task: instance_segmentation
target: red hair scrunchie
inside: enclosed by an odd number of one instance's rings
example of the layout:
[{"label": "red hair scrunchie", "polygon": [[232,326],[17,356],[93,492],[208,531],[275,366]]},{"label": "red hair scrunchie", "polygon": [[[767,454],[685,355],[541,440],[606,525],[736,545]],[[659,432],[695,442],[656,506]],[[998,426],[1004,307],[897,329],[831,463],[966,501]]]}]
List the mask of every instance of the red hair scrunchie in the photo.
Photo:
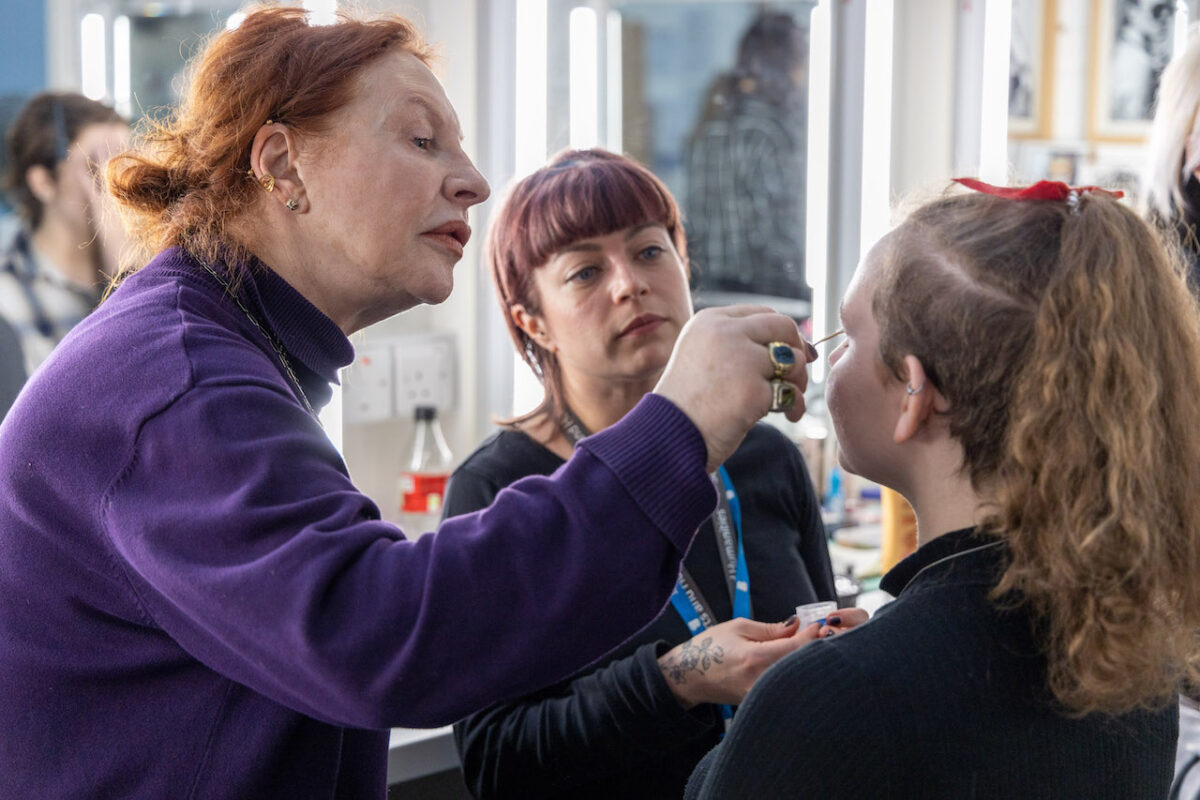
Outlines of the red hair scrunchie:
[{"label": "red hair scrunchie", "polygon": [[1124,192],[1119,190],[1109,190],[1096,186],[1086,186],[1072,187],[1062,182],[1043,180],[1026,187],[1003,187],[990,184],[971,178],[954,178],[953,181],[975,191],[1007,199],[1022,201],[1035,200],[1058,201],[1069,201],[1073,193],[1076,197],[1084,193],[1102,194],[1118,200],[1124,196]]}]

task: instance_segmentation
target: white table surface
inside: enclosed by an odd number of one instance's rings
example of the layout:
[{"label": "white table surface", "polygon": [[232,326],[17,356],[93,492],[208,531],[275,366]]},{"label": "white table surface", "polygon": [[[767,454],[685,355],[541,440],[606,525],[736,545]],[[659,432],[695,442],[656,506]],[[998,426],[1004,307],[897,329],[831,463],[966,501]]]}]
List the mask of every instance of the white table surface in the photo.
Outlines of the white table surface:
[{"label": "white table surface", "polygon": [[460,764],[453,739],[452,728],[448,726],[434,729],[415,729],[393,728],[390,733],[387,776],[389,785],[452,769]]}]

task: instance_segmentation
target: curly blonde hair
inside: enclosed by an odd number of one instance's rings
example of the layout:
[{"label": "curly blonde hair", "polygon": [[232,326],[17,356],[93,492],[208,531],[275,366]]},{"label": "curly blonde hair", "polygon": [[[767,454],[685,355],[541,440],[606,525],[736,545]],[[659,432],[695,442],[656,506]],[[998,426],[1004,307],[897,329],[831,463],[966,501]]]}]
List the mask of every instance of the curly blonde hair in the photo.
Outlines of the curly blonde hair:
[{"label": "curly blonde hair", "polygon": [[982,194],[949,195],[919,208],[892,236],[875,301],[884,364],[899,378],[906,353],[920,358],[930,381],[949,399],[948,424],[964,450],[964,469],[978,489],[986,486],[997,501],[983,528],[1007,540],[1012,558],[992,596],[1028,603],[1048,661],[1048,688],[1065,708],[1076,713],[1125,711],[1159,706],[1200,675],[1200,506],[1189,478],[1200,463],[1200,309],[1187,289],[1183,267],[1149,226],[1113,198],[1083,194],[1075,210],[1060,201],[1014,201]]}]

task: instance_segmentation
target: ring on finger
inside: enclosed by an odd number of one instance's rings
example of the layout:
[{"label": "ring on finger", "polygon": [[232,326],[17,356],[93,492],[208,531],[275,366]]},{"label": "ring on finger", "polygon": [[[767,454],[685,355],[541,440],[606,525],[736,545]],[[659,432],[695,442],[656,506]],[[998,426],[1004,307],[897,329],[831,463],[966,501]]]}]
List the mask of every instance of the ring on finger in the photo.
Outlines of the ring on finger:
[{"label": "ring on finger", "polygon": [[774,379],[781,379],[787,376],[795,365],[796,359],[794,349],[784,342],[772,341],[767,346],[769,358],[773,371]]},{"label": "ring on finger", "polygon": [[771,412],[782,412],[787,410],[792,407],[795,401],[796,391],[793,385],[777,378],[770,381],[772,392],[772,401],[770,409]]}]

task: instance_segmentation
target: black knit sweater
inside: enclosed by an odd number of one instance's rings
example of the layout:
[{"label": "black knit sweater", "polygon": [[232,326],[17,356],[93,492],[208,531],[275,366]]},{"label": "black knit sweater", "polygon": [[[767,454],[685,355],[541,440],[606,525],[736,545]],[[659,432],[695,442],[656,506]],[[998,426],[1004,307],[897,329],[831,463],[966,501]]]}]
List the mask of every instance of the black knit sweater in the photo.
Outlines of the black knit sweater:
[{"label": "black knit sweater", "polygon": [[725,741],[703,760],[688,785],[687,798],[819,798],[823,800],[898,798],[1028,800],[1166,798],[1172,776],[1178,723],[1178,706],[1116,717],[1094,714],[1074,719],[1058,709],[1046,689],[1046,664],[1036,647],[1028,614],[1022,610],[1001,611],[987,597],[1006,563],[1004,546],[967,530],[949,533],[926,544],[886,575],[882,587],[898,597],[865,625],[834,638],[810,644],[770,668],[749,693]]}]

